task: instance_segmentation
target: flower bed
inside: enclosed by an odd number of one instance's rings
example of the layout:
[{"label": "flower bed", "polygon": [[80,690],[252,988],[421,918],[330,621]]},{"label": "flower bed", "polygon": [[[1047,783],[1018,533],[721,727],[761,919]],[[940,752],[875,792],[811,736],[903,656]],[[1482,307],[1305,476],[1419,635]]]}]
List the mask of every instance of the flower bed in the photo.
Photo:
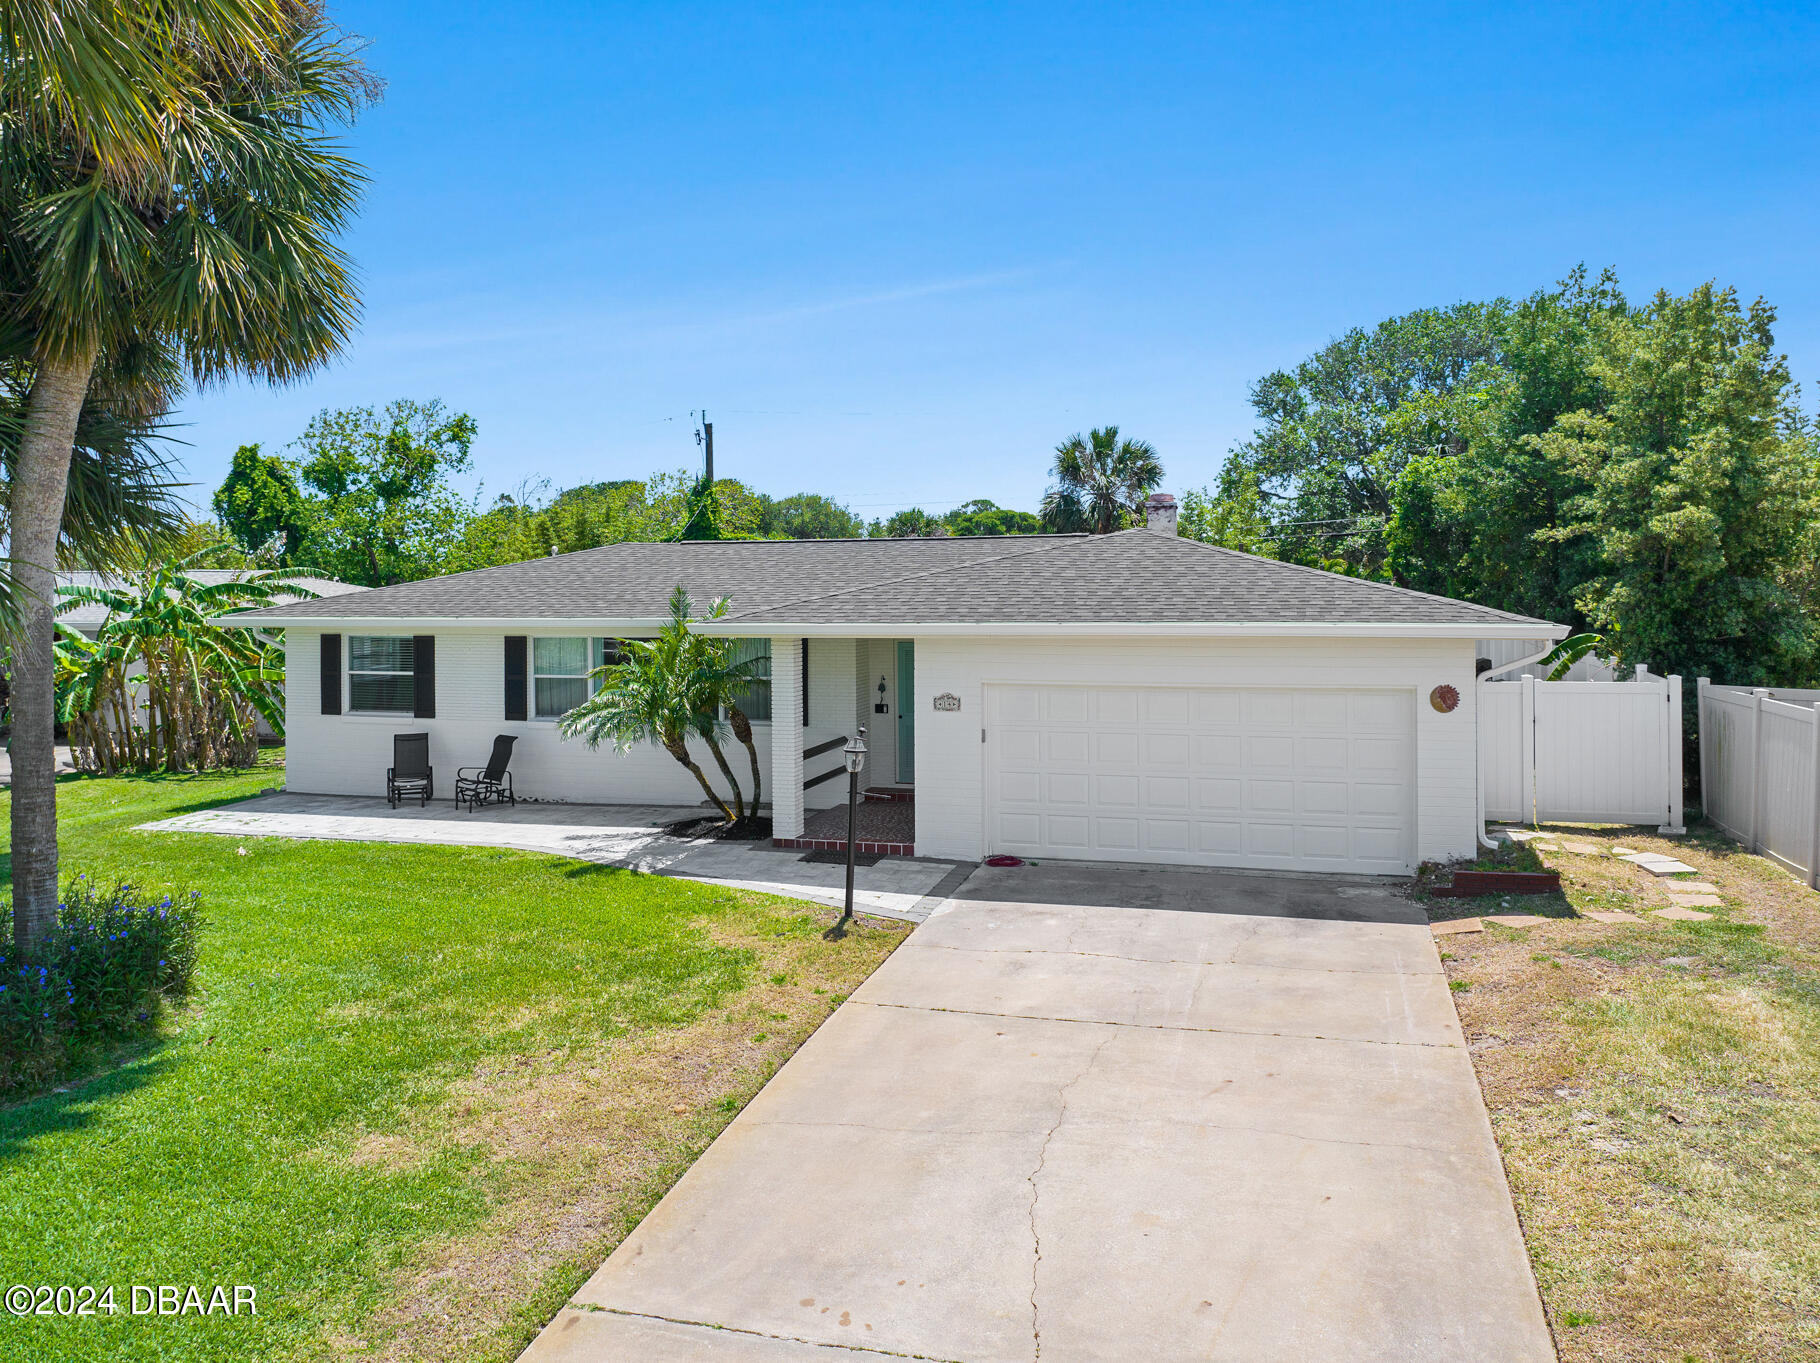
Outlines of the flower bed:
[{"label": "flower bed", "polygon": [[80,875],[70,882],[47,940],[29,953],[19,953],[13,948],[11,905],[0,903],[0,1094],[49,1082],[75,1064],[84,1048],[128,1036],[151,1025],[163,1001],[187,994],[196,958],[199,895],[148,897],[124,881],[105,888]]}]

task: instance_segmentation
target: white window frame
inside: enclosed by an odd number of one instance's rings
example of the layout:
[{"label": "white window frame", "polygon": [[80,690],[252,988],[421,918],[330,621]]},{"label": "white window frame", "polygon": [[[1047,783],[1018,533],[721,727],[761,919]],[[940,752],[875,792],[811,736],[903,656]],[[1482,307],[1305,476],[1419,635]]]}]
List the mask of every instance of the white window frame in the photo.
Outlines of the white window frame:
[{"label": "white window frame", "polygon": [[[610,647],[618,644],[618,640],[595,636],[551,635],[531,637],[528,648],[529,698],[530,721],[540,723],[555,724],[562,715],[539,713],[537,683],[540,678],[570,680],[583,679],[587,684],[587,694],[583,702],[598,692],[601,682],[591,674],[603,664]],[[537,665],[537,644],[540,639],[571,640],[581,638],[588,646],[588,669],[581,674],[569,673],[540,672]]]},{"label": "white window frame", "polygon": [[[366,634],[348,636],[347,664],[344,670],[345,714],[385,717],[414,716],[416,708],[415,685],[415,636],[407,634]],[[412,703],[402,709],[363,707],[355,705],[354,680],[356,676],[406,676],[412,680]],[[355,641],[365,639],[403,639],[412,646],[413,666],[405,671],[353,667]]]}]

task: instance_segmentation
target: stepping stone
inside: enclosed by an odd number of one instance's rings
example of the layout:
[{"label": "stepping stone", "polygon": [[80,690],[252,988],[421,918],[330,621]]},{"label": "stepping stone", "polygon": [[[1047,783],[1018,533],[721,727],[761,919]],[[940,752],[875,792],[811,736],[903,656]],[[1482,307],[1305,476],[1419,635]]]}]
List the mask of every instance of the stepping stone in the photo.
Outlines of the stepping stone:
[{"label": "stepping stone", "polygon": [[1602,855],[1602,849],[1596,844],[1585,842],[1565,841],[1561,844],[1566,851],[1583,855]]},{"label": "stepping stone", "polygon": [[1537,830],[1519,828],[1502,830],[1506,836],[1516,841],[1526,841],[1543,838],[1549,835]]},{"label": "stepping stone", "polygon": [[1654,916],[1679,921],[1709,921],[1714,915],[1679,906],[1672,906],[1667,908],[1652,911]]},{"label": "stepping stone", "polygon": [[1438,936],[1479,932],[1483,930],[1483,924],[1479,918],[1474,917],[1431,923],[1431,934]]},{"label": "stepping stone", "polygon": [[1623,911],[1601,911],[1594,910],[1585,912],[1584,916],[1603,923],[1634,922],[1642,922],[1639,916]]},{"label": "stepping stone", "polygon": [[1518,913],[1483,915],[1483,921],[1513,928],[1529,927],[1546,923],[1552,921],[1545,917],[1535,915]]},{"label": "stepping stone", "polygon": [[1660,862],[1635,863],[1651,874],[1660,877],[1691,873],[1697,874],[1697,868],[1671,859]]},{"label": "stepping stone", "polygon": [[1673,883],[1676,891],[1694,894],[1716,894],[1721,893],[1716,885],[1702,881],[1678,881]]},{"label": "stepping stone", "polygon": [[1535,843],[1533,848],[1539,852],[1558,852],[1562,849],[1557,845],[1553,844]]},{"label": "stepping stone", "polygon": [[1671,893],[1669,897],[1674,905],[1690,908],[1715,907],[1722,907],[1723,900],[1717,894],[1691,894]]},{"label": "stepping stone", "polygon": [[1613,854],[1620,857],[1624,857],[1640,855],[1636,849],[1632,849],[1622,846],[1613,846],[1612,849]]}]

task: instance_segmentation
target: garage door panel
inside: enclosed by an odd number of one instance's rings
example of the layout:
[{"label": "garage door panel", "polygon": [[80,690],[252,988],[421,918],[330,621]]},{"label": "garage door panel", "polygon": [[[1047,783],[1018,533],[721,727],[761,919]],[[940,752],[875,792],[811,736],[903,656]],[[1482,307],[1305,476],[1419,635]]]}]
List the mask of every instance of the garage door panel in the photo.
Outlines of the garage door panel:
[{"label": "garage door panel", "polygon": [[1189,709],[1190,723],[1197,729],[1218,729],[1237,730],[1243,721],[1241,692],[1229,690],[1203,690],[1189,692]]},{"label": "garage door panel", "polygon": [[1295,726],[1298,730],[1329,732],[1344,734],[1351,725],[1349,698],[1345,693],[1327,693],[1310,691],[1296,694],[1292,699]]},{"label": "garage door panel", "polygon": [[1245,735],[1243,746],[1246,765],[1253,768],[1292,770],[1295,764],[1295,739],[1289,734],[1266,735],[1262,734]]},{"label": "garage door panel", "polygon": [[1191,742],[1191,765],[1200,771],[1237,769],[1243,762],[1243,738],[1237,733],[1212,735],[1196,733]]},{"label": "garage door panel", "polygon": [[1139,720],[1140,710],[1139,706],[1140,696],[1138,690],[1121,688],[1101,688],[1091,692],[1096,702],[1093,708],[1093,716],[1095,723],[1103,725],[1135,725]]},{"label": "garage door panel", "polygon": [[1302,774],[1325,773],[1345,773],[1350,762],[1350,744],[1344,736],[1297,738],[1296,743],[1297,768]]},{"label": "garage door panel", "polygon": [[1351,787],[1344,781],[1302,781],[1299,786],[1299,811],[1306,814],[1343,815],[1351,812]]},{"label": "garage door panel", "polygon": [[1147,810],[1157,813],[1176,811],[1188,811],[1191,807],[1191,780],[1185,776],[1166,776],[1150,775],[1143,779],[1143,799]]},{"label": "garage door panel", "polygon": [[1296,783],[1288,780],[1253,780],[1245,782],[1245,805],[1246,809],[1269,813],[1293,812],[1296,804]]},{"label": "garage door panel", "polygon": [[1197,809],[1204,812],[1240,811],[1243,807],[1243,781],[1236,777],[1194,777],[1194,796]]},{"label": "garage door panel", "polygon": [[1147,768],[1186,769],[1190,762],[1190,746],[1187,732],[1178,730],[1164,730],[1142,734],[1141,751]]},{"label": "garage door panel", "polygon": [[[1026,854],[1256,867],[1406,873],[1414,862],[1414,692],[1299,688],[1085,687],[1055,686],[992,688],[988,757],[992,805],[988,821],[995,848]],[[1008,723],[1009,718],[1035,714],[1037,723]]]},{"label": "garage door panel", "polygon": [[1247,729],[1267,728],[1291,730],[1295,725],[1294,698],[1291,694],[1278,690],[1249,690],[1242,693],[1242,725]]},{"label": "garage door panel", "polygon": [[1141,736],[1136,730],[1107,731],[1095,732],[1092,736],[1092,748],[1093,760],[1097,765],[1136,768],[1142,761]]},{"label": "garage door panel", "polygon": [[1246,851],[1257,855],[1275,858],[1292,858],[1295,853],[1295,825],[1288,823],[1275,823],[1259,821],[1247,821],[1244,826]]}]

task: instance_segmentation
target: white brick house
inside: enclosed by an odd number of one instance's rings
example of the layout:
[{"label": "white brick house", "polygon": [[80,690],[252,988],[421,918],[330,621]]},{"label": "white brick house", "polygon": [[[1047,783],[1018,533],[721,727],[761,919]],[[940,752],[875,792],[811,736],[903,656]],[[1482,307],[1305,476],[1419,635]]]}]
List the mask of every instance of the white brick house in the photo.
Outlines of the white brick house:
[{"label": "white brick house", "polygon": [[771,680],[755,725],[778,837],[799,835],[806,812],[843,800],[837,742],[866,726],[870,785],[914,792],[917,854],[969,860],[989,854],[1402,874],[1422,861],[1473,855],[1476,831],[1475,639],[1518,639],[1542,648],[1562,626],[1176,539],[1168,510],[1149,527],[1112,535],[894,540],[629,543],[238,616],[287,630],[288,788],[302,792],[378,795],[395,731],[428,731],[438,772],[484,761],[495,733],[518,735],[512,767],[520,796],[597,803],[694,803],[701,791],[663,751],[594,752],[557,734],[555,717],[587,694],[586,672],[617,639],[651,634],[675,585],[687,587],[700,607],[725,594],[732,613],[702,628],[769,651]]}]

